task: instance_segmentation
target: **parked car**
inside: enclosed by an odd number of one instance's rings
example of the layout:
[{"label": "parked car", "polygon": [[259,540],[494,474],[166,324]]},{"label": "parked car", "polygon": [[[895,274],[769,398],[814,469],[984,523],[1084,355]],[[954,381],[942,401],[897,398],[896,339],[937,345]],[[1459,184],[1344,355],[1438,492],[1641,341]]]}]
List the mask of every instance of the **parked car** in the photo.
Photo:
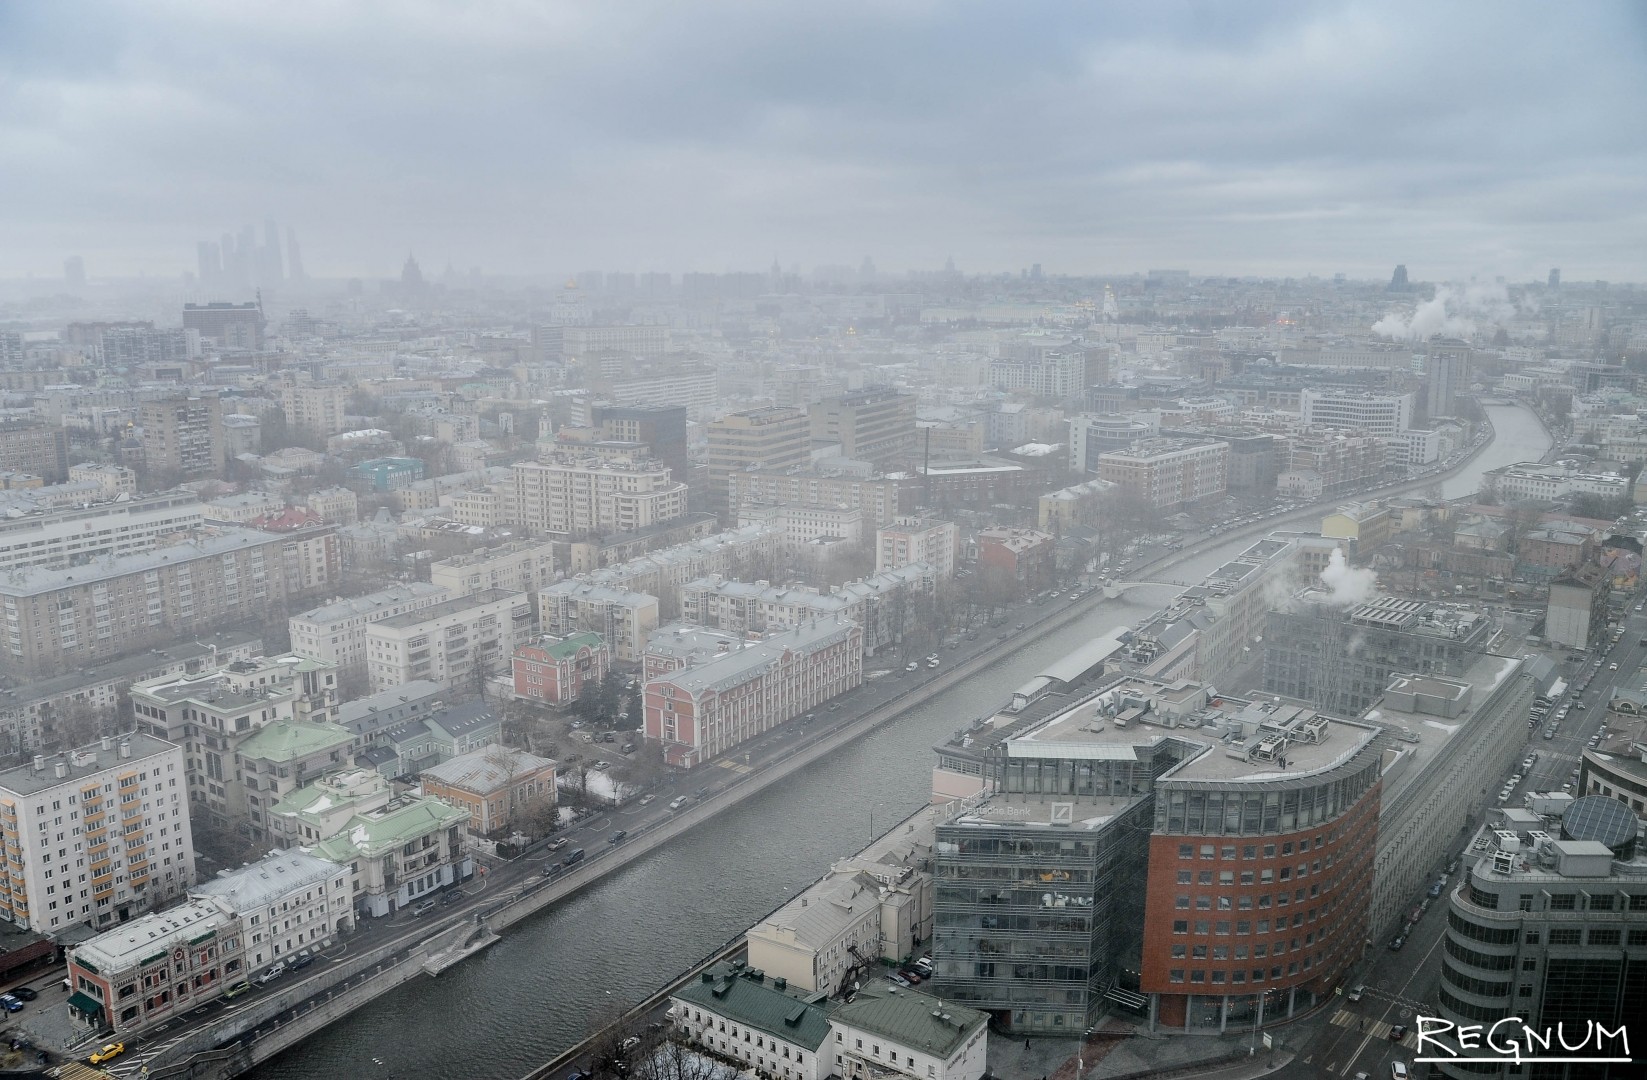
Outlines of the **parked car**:
[{"label": "parked car", "polygon": [[1405,939],[1404,935],[1396,935],[1390,942],[1388,947],[1390,951],[1398,951],[1405,945]]},{"label": "parked car", "polygon": [[569,841],[567,837],[560,837],[551,842],[548,846],[550,850],[559,850],[568,845]]},{"label": "parked car", "polygon": [[686,796],[678,796],[668,804],[668,808],[672,811],[677,811],[687,804],[688,800]]},{"label": "parked car", "polygon": [[256,978],[259,984],[265,985],[283,976],[287,970],[287,964],[283,961],[278,961]]},{"label": "parked car", "polygon": [[610,844],[615,845],[620,843],[627,837],[627,830],[619,830],[612,834],[608,841]]},{"label": "parked car", "polygon": [[640,805],[645,805],[650,803],[655,800],[656,796],[652,793],[646,793],[640,800]]},{"label": "parked car", "polygon": [[569,867],[581,862],[585,856],[585,849],[579,848],[568,853],[564,861],[566,866]]},{"label": "parked car", "polygon": [[892,973],[887,976],[888,980],[896,985],[903,987],[908,987],[911,985],[907,979],[896,973]]},{"label": "parked car", "polygon": [[225,989],[221,996],[225,1000],[232,1000],[248,992],[252,989],[251,984],[243,980],[231,985]]},{"label": "parked car", "polygon": [[631,754],[635,752],[636,748],[636,743],[630,742],[625,744],[620,748],[620,752],[626,754]]},{"label": "parked car", "polygon": [[14,987],[11,993],[18,998],[26,1002],[35,1000],[38,995],[37,991],[29,987],[24,986]]},{"label": "parked car", "polygon": [[1409,1080],[1409,1073],[1405,1064],[1400,1061],[1393,1061],[1391,1067],[1391,1072],[1392,1080]]},{"label": "parked car", "polygon": [[1438,898],[1441,894],[1443,890],[1443,883],[1439,881],[1432,883],[1427,894],[1429,898]]},{"label": "parked car", "polygon": [[437,905],[433,899],[420,902],[413,909],[412,913],[414,917],[420,917],[430,912],[434,911]]},{"label": "parked car", "polygon": [[303,951],[293,957],[290,964],[291,970],[300,970],[312,964],[316,958],[315,954],[307,951]]},{"label": "parked car", "polygon": [[4,1008],[6,1012],[13,1013],[21,1011],[24,1007],[24,1003],[11,993],[0,994],[0,1007]]},{"label": "parked car", "polygon": [[917,671],[919,668],[919,663],[912,661],[906,664],[905,669],[906,673],[911,673]]}]

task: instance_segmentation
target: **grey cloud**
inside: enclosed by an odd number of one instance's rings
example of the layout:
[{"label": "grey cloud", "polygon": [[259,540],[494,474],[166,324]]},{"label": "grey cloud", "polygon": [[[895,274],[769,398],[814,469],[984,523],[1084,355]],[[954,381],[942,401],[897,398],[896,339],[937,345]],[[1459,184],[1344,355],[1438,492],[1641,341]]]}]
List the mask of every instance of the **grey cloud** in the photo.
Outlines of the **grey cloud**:
[{"label": "grey cloud", "polygon": [[411,0],[395,3],[72,5],[0,12],[0,214],[0,273],[50,270],[71,250],[108,269],[178,270],[192,260],[192,241],[273,214],[303,231],[309,264],[319,272],[390,272],[406,249],[503,270],[555,271],[583,265],[720,269],[785,261],[853,261],[871,251],[883,267],[935,264],[952,251],[970,268],[1043,264],[1067,271],[1124,270],[1162,261],[1227,272],[1384,272],[1397,260],[1430,278],[1479,271],[1526,276],[1560,260],[1573,275],[1628,277],[1646,235],[1643,22],[1631,5],[1289,5],[890,4],[461,4]]}]

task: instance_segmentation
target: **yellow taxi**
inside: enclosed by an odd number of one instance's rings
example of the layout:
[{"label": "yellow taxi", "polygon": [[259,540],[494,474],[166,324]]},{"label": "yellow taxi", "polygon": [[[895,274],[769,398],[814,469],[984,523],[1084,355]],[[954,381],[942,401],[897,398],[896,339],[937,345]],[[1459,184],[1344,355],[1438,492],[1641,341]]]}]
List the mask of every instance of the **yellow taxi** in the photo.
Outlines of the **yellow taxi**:
[{"label": "yellow taxi", "polygon": [[109,1061],[123,1053],[125,1049],[124,1042],[112,1042],[103,1046],[97,1051],[90,1055],[89,1062],[95,1066]]}]

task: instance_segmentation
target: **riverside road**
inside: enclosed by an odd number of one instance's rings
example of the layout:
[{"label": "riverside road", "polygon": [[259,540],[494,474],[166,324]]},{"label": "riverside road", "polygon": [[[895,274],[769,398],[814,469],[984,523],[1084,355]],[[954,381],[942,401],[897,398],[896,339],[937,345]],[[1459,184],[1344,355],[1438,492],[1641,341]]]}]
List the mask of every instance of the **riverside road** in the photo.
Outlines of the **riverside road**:
[{"label": "riverside road", "polygon": [[[1085,612],[1058,632],[1037,636],[1036,620],[1060,615],[1062,600],[1024,610],[959,651],[943,650],[946,668],[977,650],[1003,649],[995,638],[1004,632],[1027,644],[907,710],[887,724],[519,925],[491,948],[436,977],[413,980],[249,1074],[257,1080],[443,1076],[508,1080],[524,1075],[748,926],[823,872],[832,860],[861,848],[872,836],[928,801],[933,744],[1000,706],[1015,689],[1082,642],[1143,618],[1173,594],[1171,587],[1133,589],[1118,600],[1084,600]],[[1440,485],[1450,499],[1475,491],[1480,473],[1518,460],[1539,460],[1549,441],[1533,414],[1515,406],[1488,406],[1496,438],[1468,468]],[[1150,580],[1196,580],[1250,544],[1257,527],[1191,549],[1137,574]],[[817,723],[833,726],[929,676],[924,668],[918,676],[885,675],[850,697],[841,713],[820,713]],[[675,785],[679,791],[727,784],[746,765],[738,761],[698,770]],[[604,846],[603,831],[627,827],[620,813],[572,841],[592,850]],[[753,754],[779,754],[784,739],[771,737]],[[1302,525],[1319,513],[1273,519],[1272,525]],[[1010,632],[1017,621],[1031,624],[1021,635]]]}]

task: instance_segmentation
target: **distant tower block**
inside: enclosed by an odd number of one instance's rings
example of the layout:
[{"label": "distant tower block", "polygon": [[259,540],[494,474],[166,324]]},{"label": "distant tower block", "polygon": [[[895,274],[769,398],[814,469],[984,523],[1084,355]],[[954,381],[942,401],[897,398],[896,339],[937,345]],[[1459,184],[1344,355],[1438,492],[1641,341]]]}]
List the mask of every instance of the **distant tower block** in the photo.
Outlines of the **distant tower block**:
[{"label": "distant tower block", "polygon": [[1409,283],[1407,269],[1404,264],[1398,264],[1395,269],[1387,291],[1392,292],[1405,292],[1409,290]]},{"label": "distant tower block", "polygon": [[1560,285],[1560,268],[1553,268],[1549,271],[1547,283],[1550,289],[1559,289]]}]

